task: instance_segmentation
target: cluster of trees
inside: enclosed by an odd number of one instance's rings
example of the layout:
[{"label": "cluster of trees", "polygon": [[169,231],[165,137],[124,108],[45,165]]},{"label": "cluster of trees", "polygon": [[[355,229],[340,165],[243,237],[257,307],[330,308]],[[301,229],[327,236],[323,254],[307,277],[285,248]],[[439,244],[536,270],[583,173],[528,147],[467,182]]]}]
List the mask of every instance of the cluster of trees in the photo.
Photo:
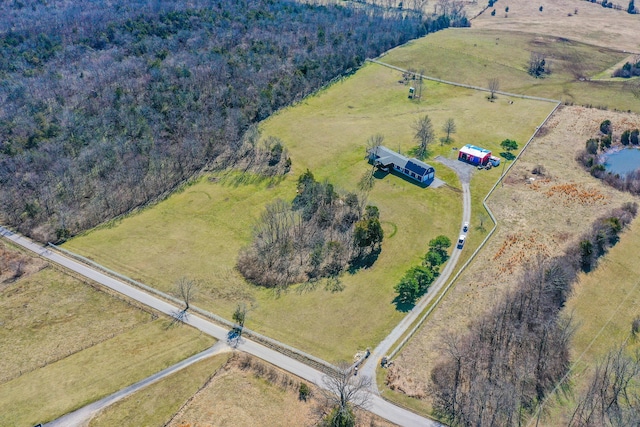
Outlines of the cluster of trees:
[{"label": "cluster of trees", "polygon": [[[616,189],[623,191],[627,191],[633,194],[640,194],[640,169],[622,176],[607,172],[603,164],[599,162],[599,155],[610,148],[613,140],[613,128],[610,120],[604,120],[600,126],[601,136],[596,138],[591,138],[586,141],[585,148],[577,154],[576,159],[593,176],[602,180]],[[636,146],[640,145],[640,129],[627,129],[621,134],[620,141],[621,145],[626,146],[631,145]]]},{"label": "cluster of trees", "polygon": [[236,168],[246,171],[250,171],[261,176],[270,177],[277,176],[281,176],[289,172],[291,168],[291,159],[288,152],[282,140],[276,137],[270,136],[264,138],[260,138],[260,132],[257,126],[253,125],[244,134],[242,139],[243,143],[236,153],[241,160],[236,164]]},{"label": "cluster of trees", "polygon": [[[74,234],[161,196],[211,163],[227,166],[236,162],[244,131],[276,110],[299,99],[384,51],[426,33],[431,25],[419,15],[346,5],[318,6],[291,1],[199,0],[188,2],[123,0],[88,7],[84,3],[27,1],[0,3],[0,174],[0,218],[4,222],[41,241],[53,241]],[[279,147],[275,145],[268,163],[277,161]]]},{"label": "cluster of trees", "polygon": [[634,62],[627,62],[621,67],[615,70],[612,77],[619,77],[628,78],[636,76],[640,76],[640,58],[636,58],[638,59]]},{"label": "cluster of trees", "polygon": [[[561,310],[579,271],[583,268],[581,243],[569,248],[563,256],[547,259],[540,259],[528,266],[520,278],[518,286],[502,298],[489,313],[472,323],[469,333],[463,336],[448,336],[444,338],[445,346],[444,358],[431,371],[432,384],[431,389],[435,410],[452,426],[511,426],[520,425],[566,373],[569,367],[569,343],[572,328],[569,321],[561,316]],[[609,229],[617,235],[637,213],[637,205],[628,204],[595,222],[621,225]],[[594,226],[595,237],[589,234],[579,241],[599,239],[600,227]],[[614,244],[613,239],[607,239],[606,245]],[[600,256],[605,252],[594,252],[594,257]]]},{"label": "cluster of trees", "polygon": [[374,206],[363,206],[365,202],[354,193],[338,194],[331,183],[316,181],[312,173],[308,170],[298,178],[298,193],[292,203],[278,200],[268,205],[255,228],[253,242],[239,254],[237,268],[246,279],[261,286],[278,287],[324,277],[336,277],[348,266],[360,266],[364,263],[373,261],[379,252],[384,233],[380,224],[378,209]]},{"label": "cluster of trees", "polygon": [[429,250],[424,257],[421,265],[410,268],[405,274],[398,284],[394,288],[398,295],[394,300],[397,306],[413,305],[419,298],[427,292],[430,286],[439,274],[439,268],[448,258],[447,250],[451,245],[450,239],[444,235],[440,235],[429,242]]},{"label": "cluster of trees", "polygon": [[531,52],[528,67],[528,73],[532,76],[537,78],[541,78],[551,73],[550,64],[547,62],[545,54],[538,52]]},{"label": "cluster of trees", "polygon": [[[600,0],[602,1],[594,0],[584,0],[593,3],[599,4],[604,8],[610,8],[618,10],[624,10],[623,6],[619,5],[620,4],[615,4],[611,1],[607,0]],[[629,0],[629,2],[626,10],[629,14],[633,14],[637,13],[637,11],[634,4],[634,0]]]}]

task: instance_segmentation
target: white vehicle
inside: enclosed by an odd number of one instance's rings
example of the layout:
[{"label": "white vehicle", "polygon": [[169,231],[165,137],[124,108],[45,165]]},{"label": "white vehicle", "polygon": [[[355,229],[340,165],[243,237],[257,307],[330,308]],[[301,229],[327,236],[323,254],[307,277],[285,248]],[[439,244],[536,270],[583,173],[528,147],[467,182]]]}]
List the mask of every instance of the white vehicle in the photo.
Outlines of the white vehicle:
[{"label": "white vehicle", "polygon": [[457,247],[458,249],[462,249],[463,248],[466,236],[464,235],[460,235],[457,243]]},{"label": "white vehicle", "polygon": [[469,223],[467,222],[466,221],[463,225],[463,232],[467,233],[465,232],[467,232],[469,227]]}]

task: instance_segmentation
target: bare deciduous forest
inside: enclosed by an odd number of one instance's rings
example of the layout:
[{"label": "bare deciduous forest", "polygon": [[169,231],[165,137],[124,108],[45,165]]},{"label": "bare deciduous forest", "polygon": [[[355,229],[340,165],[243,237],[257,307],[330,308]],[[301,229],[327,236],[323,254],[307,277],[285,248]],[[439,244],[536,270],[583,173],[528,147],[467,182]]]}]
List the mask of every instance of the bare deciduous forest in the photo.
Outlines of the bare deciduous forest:
[{"label": "bare deciduous forest", "polygon": [[[529,416],[569,369],[569,347],[572,330],[570,319],[563,318],[560,313],[579,271],[590,271],[609,248],[617,243],[619,234],[637,214],[637,204],[627,204],[594,221],[591,231],[580,238],[578,243],[568,248],[564,256],[539,260],[528,267],[520,279],[520,285],[504,297],[487,315],[472,322],[469,333],[463,337],[444,336],[443,360],[431,371],[434,410],[453,426],[517,426]],[[593,398],[589,397],[587,405],[593,404]]]},{"label": "bare deciduous forest", "polygon": [[130,1],[76,3],[63,1],[26,1],[0,3],[0,220],[39,241],[59,241],[164,195],[209,164],[228,166],[238,160],[243,133],[253,124],[362,64],[364,60],[432,30],[418,14],[397,12],[375,8],[307,5],[288,1],[197,0],[192,2]]}]

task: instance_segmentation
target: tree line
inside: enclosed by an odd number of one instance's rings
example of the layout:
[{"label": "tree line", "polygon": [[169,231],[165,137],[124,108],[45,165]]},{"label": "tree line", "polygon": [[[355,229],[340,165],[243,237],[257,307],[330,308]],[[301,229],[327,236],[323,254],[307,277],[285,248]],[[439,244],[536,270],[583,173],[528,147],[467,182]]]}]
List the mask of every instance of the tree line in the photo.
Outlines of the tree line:
[{"label": "tree line", "polygon": [[[162,1],[119,1],[87,7],[79,3],[26,1],[0,3],[0,167],[0,217],[3,222],[41,241],[61,240],[162,196],[211,163],[224,167],[237,163],[243,134],[256,123],[362,64],[364,60],[428,32],[432,24],[417,14],[405,14],[358,6],[317,6],[290,1],[198,0],[190,3]],[[280,148],[274,143],[269,155],[259,154],[268,162],[276,162]]]},{"label": "tree line", "polygon": [[[596,265],[598,258],[617,242],[618,236],[637,214],[637,204],[626,204],[595,221],[592,229],[566,250],[565,254],[556,258],[539,259],[526,267],[515,288],[504,296],[487,315],[481,317],[471,324],[469,333],[462,336],[444,336],[444,357],[432,370],[430,391],[436,413],[453,426],[520,426],[534,411],[536,407],[568,371],[570,362],[569,347],[572,327],[569,319],[562,315],[561,311],[579,271],[589,271]],[[592,249],[585,251],[586,245]]]},{"label": "tree line", "polygon": [[281,287],[326,277],[336,277],[348,266],[355,268],[370,265],[377,257],[384,234],[381,226],[377,207],[366,205],[363,198],[354,193],[347,192],[340,194],[328,181],[318,182],[309,170],[298,178],[297,194],[292,202],[278,200],[268,205],[255,226],[253,242],[241,251],[237,264],[238,271],[250,282],[267,287]]},{"label": "tree line", "polygon": [[613,77],[630,78],[636,76],[640,76],[640,56],[635,61],[631,62],[627,61],[623,66],[617,69],[613,73]]}]

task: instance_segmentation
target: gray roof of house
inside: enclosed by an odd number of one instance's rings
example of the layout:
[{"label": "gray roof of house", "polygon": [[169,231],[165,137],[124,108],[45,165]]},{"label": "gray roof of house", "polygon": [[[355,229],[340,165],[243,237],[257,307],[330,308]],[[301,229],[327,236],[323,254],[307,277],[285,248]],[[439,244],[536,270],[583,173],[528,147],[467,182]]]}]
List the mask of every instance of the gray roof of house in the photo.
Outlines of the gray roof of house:
[{"label": "gray roof of house", "polygon": [[385,166],[392,164],[396,165],[415,173],[420,176],[423,176],[427,173],[434,170],[433,167],[415,158],[408,158],[401,154],[391,150],[383,146],[378,146],[375,153],[376,157],[375,160]]}]

